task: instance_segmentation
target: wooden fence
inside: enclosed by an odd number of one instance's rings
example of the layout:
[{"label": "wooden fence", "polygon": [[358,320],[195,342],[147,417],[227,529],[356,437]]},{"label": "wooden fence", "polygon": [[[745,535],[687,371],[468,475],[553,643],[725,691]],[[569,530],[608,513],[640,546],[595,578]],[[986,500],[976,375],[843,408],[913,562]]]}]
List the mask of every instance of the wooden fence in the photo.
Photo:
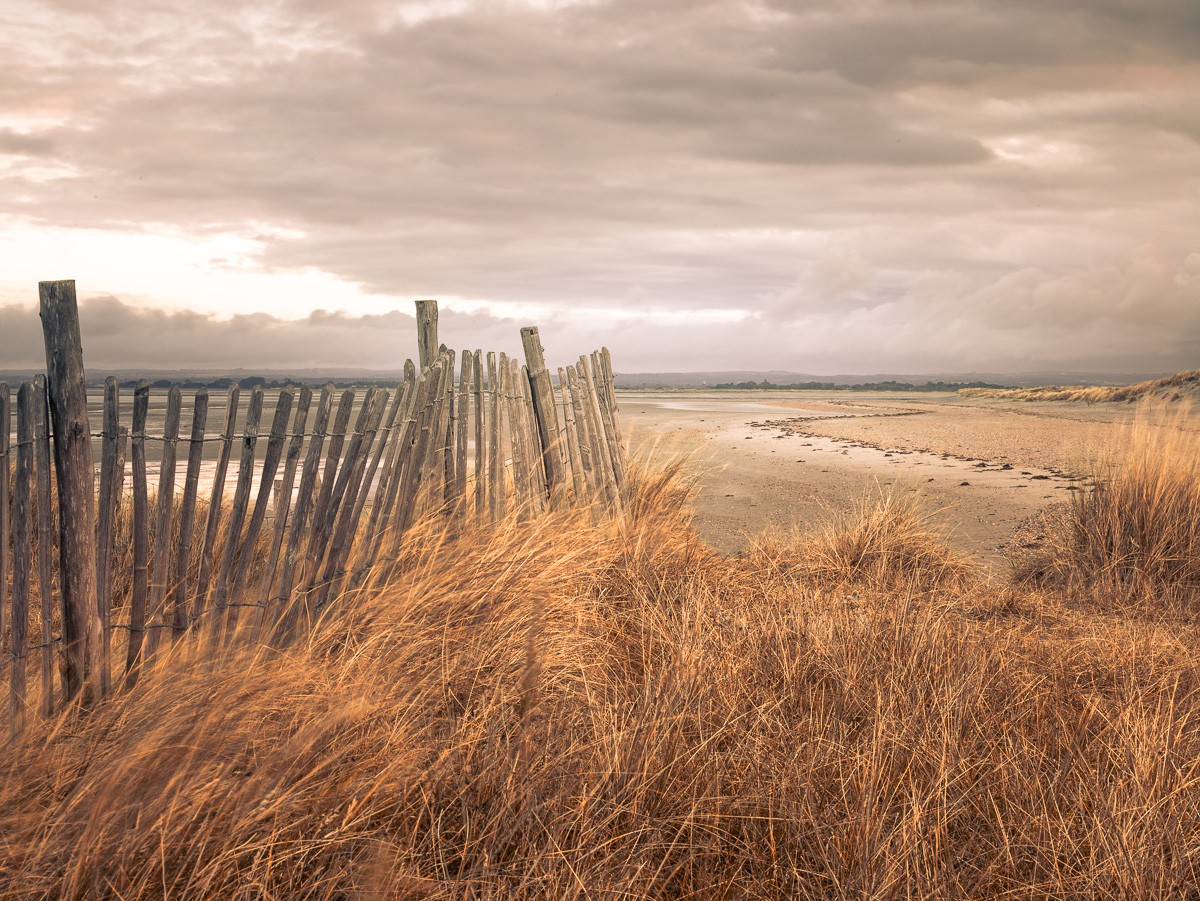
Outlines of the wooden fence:
[{"label": "wooden fence", "polygon": [[[590,507],[596,515],[619,514],[625,498],[625,454],[608,350],[598,350],[549,376],[536,328],[522,329],[525,365],[503,353],[449,350],[437,343],[436,304],[418,302],[419,368],[407,360],[402,381],[392,388],[284,387],[279,392],[229,387],[221,417],[211,422],[209,392],[202,387],[187,395],[178,385],[157,393],[161,429],[149,430],[152,394],[145,381],[134,387],[128,421],[124,423],[121,390],[113,377],[104,384],[99,431],[92,432],[86,402],[73,281],[40,285],[49,374],[11,388],[0,383],[0,654],[8,673],[10,731],[16,735],[32,712],[45,717],[77,696],[86,701],[136,683],[139,673],[169,642],[200,640],[213,655],[235,640],[286,641],[374,569],[388,564],[407,531],[423,516],[440,516],[468,525],[486,525],[512,514],[524,518],[574,505]],[[62,362],[77,353],[77,373]],[[268,393],[275,404],[267,422]]]}]

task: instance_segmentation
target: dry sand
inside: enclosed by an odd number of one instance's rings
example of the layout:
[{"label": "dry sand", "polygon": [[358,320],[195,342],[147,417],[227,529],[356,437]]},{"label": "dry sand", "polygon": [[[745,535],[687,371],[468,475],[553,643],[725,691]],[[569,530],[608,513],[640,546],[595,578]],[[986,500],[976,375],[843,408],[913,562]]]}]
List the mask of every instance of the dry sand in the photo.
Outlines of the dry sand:
[{"label": "dry sand", "polygon": [[1082,486],[1089,450],[1109,440],[1133,414],[1130,406],[968,399],[952,394],[896,393],[680,391],[676,392],[625,392],[620,395],[621,414],[635,446],[690,450],[705,473],[696,505],[698,530],[714,548],[736,553],[756,533],[807,525],[851,508],[855,501],[896,484],[919,490],[954,545],[988,567],[999,567],[1011,552],[1017,527]]}]

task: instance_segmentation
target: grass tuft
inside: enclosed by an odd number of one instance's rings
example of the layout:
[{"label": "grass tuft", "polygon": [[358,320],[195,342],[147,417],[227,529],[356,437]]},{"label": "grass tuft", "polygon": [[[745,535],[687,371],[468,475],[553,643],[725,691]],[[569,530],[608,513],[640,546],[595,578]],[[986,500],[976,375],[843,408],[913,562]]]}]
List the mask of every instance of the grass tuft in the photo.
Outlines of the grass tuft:
[{"label": "grass tuft", "polygon": [[1124,431],[1117,443],[1098,455],[1090,479],[1094,488],[1076,493],[1058,519],[1049,557],[1044,567],[1051,580],[1111,605],[1149,610],[1179,608],[1200,614],[1200,437],[1186,409],[1171,417],[1142,415]]}]

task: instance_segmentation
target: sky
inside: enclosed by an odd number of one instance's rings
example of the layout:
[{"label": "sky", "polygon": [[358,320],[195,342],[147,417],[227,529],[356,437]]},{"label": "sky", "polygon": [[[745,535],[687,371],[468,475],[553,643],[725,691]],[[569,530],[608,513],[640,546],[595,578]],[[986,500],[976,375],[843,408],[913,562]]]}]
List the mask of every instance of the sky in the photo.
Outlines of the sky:
[{"label": "sky", "polygon": [[552,366],[604,344],[624,372],[775,369],[817,374],[1070,371],[1161,373],[1200,366],[1200,3],[1190,0],[329,0],[250,2],[0,0],[0,370],[40,364],[37,281],[76,278],[88,365],[103,367],[398,367],[416,351],[412,300],[438,298],[446,344],[517,351],[521,325],[537,324]]}]

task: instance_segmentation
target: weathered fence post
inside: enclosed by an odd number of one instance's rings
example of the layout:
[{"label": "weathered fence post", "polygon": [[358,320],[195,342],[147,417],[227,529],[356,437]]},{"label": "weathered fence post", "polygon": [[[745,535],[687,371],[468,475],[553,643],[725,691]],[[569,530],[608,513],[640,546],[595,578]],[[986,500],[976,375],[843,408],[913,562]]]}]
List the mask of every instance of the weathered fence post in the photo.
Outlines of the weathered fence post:
[{"label": "weathered fence post", "polygon": [[488,455],[489,518],[494,522],[504,514],[505,483],[504,478],[502,415],[502,393],[500,385],[496,353],[489,350],[486,356],[488,381],[487,385],[490,396],[490,410],[487,445]]},{"label": "weathered fence post", "polygon": [[150,551],[148,517],[148,492],[145,444],[145,432],[149,403],[149,384],[144,378],[135,387],[131,436],[131,460],[133,495],[133,552],[132,583],[125,670],[127,687],[133,687],[138,677],[136,669],[140,661],[145,635],[145,623],[148,591],[147,576]]},{"label": "weathered fence post", "polygon": [[545,489],[554,503],[559,502],[565,492],[566,480],[558,446],[558,432],[553,389],[549,372],[545,365],[543,349],[537,327],[525,327],[520,330],[529,376],[529,385],[546,479]]},{"label": "weathered fence post", "polygon": [[119,420],[119,386],[116,378],[110,375],[105,382],[104,401],[102,419],[102,458],[99,503],[97,578],[97,609],[101,621],[102,641],[100,656],[100,692],[106,696],[111,690],[111,665],[109,660],[111,644],[111,565],[114,543],[114,527],[116,514],[120,499],[114,487],[118,440],[120,431]]},{"label": "weathered fence post", "polygon": [[60,580],[66,697],[71,698],[90,687],[101,646],[101,625],[96,603],[96,570],[94,474],[77,301],[74,280],[39,282],[40,313],[46,350],[49,404],[54,435],[54,454],[58,488],[60,539]]},{"label": "weathered fence post", "polygon": [[45,719],[53,715],[53,665],[52,614],[53,604],[52,585],[53,523],[50,467],[49,428],[44,377],[38,376],[34,379],[35,393],[35,443],[36,501],[38,510],[37,565],[41,619],[40,629],[42,694],[40,712]]},{"label": "weathered fence post", "polygon": [[475,458],[474,474],[475,478],[475,516],[477,523],[483,521],[487,495],[486,466],[486,444],[485,431],[482,356],[481,350],[476,350],[473,355],[472,378],[472,391],[474,408]]},{"label": "weathered fence post", "polygon": [[172,640],[178,640],[187,630],[189,617],[188,604],[188,571],[193,538],[195,512],[208,409],[208,394],[206,388],[201,387],[194,393],[192,421],[185,484],[180,514],[179,537],[176,550],[176,577],[172,593],[173,599]]},{"label": "weathered fence post", "polygon": [[147,621],[149,626],[144,652],[147,664],[155,657],[162,638],[161,631],[166,624],[165,609],[170,573],[170,561],[169,542],[174,505],[175,472],[177,461],[178,434],[180,425],[182,400],[180,388],[174,385],[169,391],[158,486],[154,560],[151,576]]},{"label": "weathered fence post", "polygon": [[438,305],[436,300],[419,300],[415,302],[418,336],[419,364],[422,372],[428,369],[438,357]]},{"label": "weathered fence post", "polygon": [[10,436],[11,420],[11,394],[7,383],[0,383],[0,650],[3,645],[2,637],[5,633],[5,609],[8,601],[9,517]]},{"label": "weathered fence post", "polygon": [[581,454],[572,398],[572,389],[565,370],[559,366],[558,371],[559,387],[563,405],[566,440],[576,498],[581,505],[587,504],[587,486],[582,465]]},{"label": "weathered fence post", "polygon": [[33,525],[32,521],[34,462],[34,385],[25,381],[18,390],[17,441],[16,464],[14,480],[12,606],[10,659],[10,718],[11,734],[15,736],[23,729],[26,718],[26,661],[28,638],[28,609],[30,593],[30,566],[33,548]]}]

